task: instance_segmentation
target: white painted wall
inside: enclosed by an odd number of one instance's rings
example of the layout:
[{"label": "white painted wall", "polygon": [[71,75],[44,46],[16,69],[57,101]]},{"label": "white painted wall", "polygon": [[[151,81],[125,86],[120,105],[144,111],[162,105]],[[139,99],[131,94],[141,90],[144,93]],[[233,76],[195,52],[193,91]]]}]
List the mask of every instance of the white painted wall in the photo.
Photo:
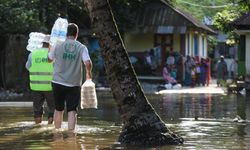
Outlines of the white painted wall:
[{"label": "white painted wall", "polygon": [[176,52],[180,52],[180,44],[181,46],[180,39],[180,34],[174,34],[173,37],[173,50]]},{"label": "white painted wall", "polygon": [[203,57],[203,50],[202,46],[203,48],[202,37],[204,37],[200,34],[199,36],[198,34],[199,47],[199,56]]},{"label": "white painted wall", "polygon": [[188,42],[189,38],[188,40],[189,36],[189,34],[187,34],[189,33],[185,34],[185,56],[188,55],[188,48],[189,50],[188,44],[189,40]]},{"label": "white painted wall", "polygon": [[204,36],[204,56],[202,57],[207,58],[208,56],[208,36]]},{"label": "white painted wall", "polygon": [[194,46],[193,41],[194,41],[193,38],[193,34],[191,33],[187,33],[186,36],[186,54],[185,52],[186,56],[188,56],[186,55],[193,56],[194,52],[193,44]]}]

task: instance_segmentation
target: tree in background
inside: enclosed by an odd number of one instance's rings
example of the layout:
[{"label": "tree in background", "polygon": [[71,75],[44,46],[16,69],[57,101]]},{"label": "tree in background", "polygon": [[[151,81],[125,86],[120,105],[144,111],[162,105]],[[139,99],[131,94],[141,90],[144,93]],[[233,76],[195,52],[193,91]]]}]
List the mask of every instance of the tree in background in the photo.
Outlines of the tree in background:
[{"label": "tree in background", "polygon": [[1,0],[0,7],[0,26],[1,30],[0,31],[1,35],[7,34],[10,33],[15,34],[19,33],[20,34],[28,32],[30,30],[36,30],[40,27],[39,14],[38,16],[39,11],[36,9],[36,5],[37,5],[35,1],[15,0]]},{"label": "tree in background", "polygon": [[[67,19],[71,22],[75,22],[81,27],[86,28],[90,28],[90,23],[88,17],[84,8],[81,4],[82,4],[84,0],[38,0],[26,1],[28,0],[1,0],[0,5],[0,25],[1,29],[0,33],[2,34],[27,34],[33,31],[49,33],[55,21],[59,16]],[[80,21],[84,17],[85,22]]]},{"label": "tree in background", "polygon": [[233,41],[229,44],[235,44],[233,43],[237,42],[238,35],[234,32],[234,27],[233,27],[229,24],[234,21],[234,20],[238,18],[243,14],[248,12],[250,8],[250,1],[246,0],[231,0],[231,1],[233,5],[228,5],[230,6],[223,8],[225,9],[220,12],[216,13],[216,14],[213,18],[214,22],[213,26],[217,29],[229,35],[228,39],[230,39],[227,41]]},{"label": "tree in background", "polygon": [[[1,0],[0,5],[0,20],[1,34],[6,34],[10,33],[15,34],[27,34],[32,31],[45,32],[49,33],[53,25],[55,20],[60,16],[64,18],[67,18],[70,22],[74,22],[78,24],[80,28],[90,28],[90,22],[84,6],[80,5],[85,1],[83,0],[34,0],[30,1],[24,0]],[[117,20],[120,29],[124,29],[133,26],[135,23],[135,19],[134,12],[139,8],[145,3],[152,0],[111,0],[112,7],[114,8],[114,14]],[[84,22],[81,20],[84,19]]]},{"label": "tree in background", "polygon": [[204,1],[198,0],[176,0],[176,4],[177,8],[181,9],[183,11],[191,13],[194,17],[200,21],[203,21],[205,16],[211,18],[218,12],[223,10],[225,6],[230,5],[231,5],[231,0],[202,0]]},{"label": "tree in background", "polygon": [[91,20],[92,24],[92,28],[96,35],[100,43],[102,56],[104,59],[104,63],[107,76],[107,80],[112,91],[113,96],[117,104],[119,113],[121,117],[123,124],[123,128],[118,140],[122,144],[130,146],[150,147],[163,145],[168,144],[183,144],[183,139],[170,131],[165,124],[157,114],[151,105],[148,101],[137,79],[133,68],[130,62],[122,40],[115,22],[110,5],[109,4],[109,0],[85,0],[85,4],[88,10]]}]

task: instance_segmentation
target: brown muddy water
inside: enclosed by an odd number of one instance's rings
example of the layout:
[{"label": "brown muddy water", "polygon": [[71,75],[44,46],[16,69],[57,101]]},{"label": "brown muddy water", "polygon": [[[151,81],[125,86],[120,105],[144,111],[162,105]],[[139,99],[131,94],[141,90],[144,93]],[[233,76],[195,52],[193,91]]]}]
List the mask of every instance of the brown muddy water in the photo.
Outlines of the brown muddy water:
[{"label": "brown muddy water", "polygon": [[[184,138],[186,142],[182,145],[176,146],[166,146],[148,149],[162,149],[160,150],[176,149],[195,150],[193,149],[204,150],[208,149],[211,150],[215,149],[226,150],[245,150],[250,149],[250,99],[240,95],[218,95],[196,94],[168,94],[166,95],[147,95],[147,97],[161,118],[171,130]],[[50,149],[57,150],[81,150],[128,149],[140,149],[135,147],[125,148],[116,141],[121,129],[121,124],[115,103],[111,96],[106,94],[99,94],[98,98],[99,106],[97,110],[92,109],[84,110],[80,110],[78,115],[77,132],[77,136],[68,135],[67,131],[63,131],[62,134],[54,133],[53,126],[48,126],[45,121],[39,126],[34,125],[33,120],[32,107],[0,107],[0,149],[3,150],[46,150]],[[235,119],[237,115],[246,120],[246,121],[239,120],[235,123]],[[63,128],[66,130],[67,123],[63,121]]]}]

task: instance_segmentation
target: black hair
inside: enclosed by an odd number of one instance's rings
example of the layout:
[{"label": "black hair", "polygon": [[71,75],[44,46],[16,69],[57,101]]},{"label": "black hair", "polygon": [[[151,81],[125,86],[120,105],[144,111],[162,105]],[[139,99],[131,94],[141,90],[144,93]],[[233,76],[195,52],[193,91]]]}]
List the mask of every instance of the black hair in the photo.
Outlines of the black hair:
[{"label": "black hair", "polygon": [[67,32],[67,36],[76,36],[77,35],[79,31],[78,27],[75,23],[71,23],[68,25]]},{"label": "black hair", "polygon": [[45,42],[41,43],[44,45],[41,47],[48,48],[50,44]]}]

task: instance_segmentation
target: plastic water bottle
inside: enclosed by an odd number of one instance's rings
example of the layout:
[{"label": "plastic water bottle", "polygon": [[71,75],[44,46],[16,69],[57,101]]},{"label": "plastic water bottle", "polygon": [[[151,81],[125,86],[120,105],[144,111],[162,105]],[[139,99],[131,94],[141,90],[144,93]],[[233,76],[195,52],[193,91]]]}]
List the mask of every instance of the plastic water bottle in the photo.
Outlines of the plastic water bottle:
[{"label": "plastic water bottle", "polygon": [[67,19],[61,18],[59,17],[55,22],[52,28],[51,33],[50,41],[50,45],[53,46],[58,42],[62,42],[65,41],[67,32],[68,23]]},{"label": "plastic water bottle", "polygon": [[97,98],[96,94],[95,83],[90,80],[86,80],[82,86],[81,89],[81,109],[88,108],[97,108]]},{"label": "plastic water bottle", "polygon": [[42,42],[45,36],[45,34],[37,32],[31,32],[29,35],[29,37],[28,44],[26,48],[27,50],[32,52],[32,51],[42,47]]}]

